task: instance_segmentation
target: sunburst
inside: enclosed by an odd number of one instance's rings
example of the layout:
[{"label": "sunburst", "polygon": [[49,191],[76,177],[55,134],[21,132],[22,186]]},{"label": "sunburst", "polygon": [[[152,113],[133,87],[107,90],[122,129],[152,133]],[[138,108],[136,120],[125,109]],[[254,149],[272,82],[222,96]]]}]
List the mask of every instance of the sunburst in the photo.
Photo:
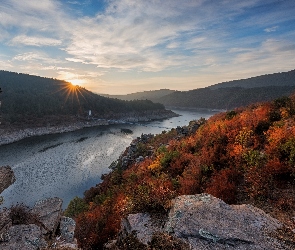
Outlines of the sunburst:
[{"label": "sunburst", "polygon": [[82,92],[83,90],[84,89],[77,85],[73,85],[72,83],[64,81],[61,85],[60,88],[60,89],[53,93],[52,94],[59,92],[62,92],[63,95],[65,95],[64,104],[68,102],[68,100],[72,100],[72,102],[76,99],[78,103],[79,107],[81,107],[80,100],[81,96],[84,100],[87,100],[83,94]]}]

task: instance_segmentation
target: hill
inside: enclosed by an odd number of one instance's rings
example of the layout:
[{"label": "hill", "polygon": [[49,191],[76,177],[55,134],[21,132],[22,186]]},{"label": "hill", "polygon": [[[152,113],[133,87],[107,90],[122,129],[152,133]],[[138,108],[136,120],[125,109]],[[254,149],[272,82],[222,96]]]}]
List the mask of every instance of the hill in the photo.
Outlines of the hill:
[{"label": "hill", "polygon": [[178,128],[156,136],[150,135],[143,135],[132,142],[130,146],[119,159],[110,166],[114,171],[102,177],[103,182],[86,191],[83,198],[76,198],[71,201],[66,211],[67,215],[75,218],[77,225],[75,233],[79,244],[86,249],[102,249],[103,244],[116,236],[119,231],[122,218],[132,213],[145,213],[162,212],[164,218],[171,207],[171,200],[180,195],[207,193],[219,198],[230,204],[251,204],[262,209],[287,225],[282,231],[278,232],[280,239],[284,239],[293,249],[295,244],[292,219],[295,215],[295,96],[276,99],[271,102],[253,105],[218,114],[206,120],[193,121],[185,128]]},{"label": "hill", "polygon": [[283,72],[264,75],[253,77],[246,79],[235,80],[226,82],[219,83],[214,85],[210,86],[210,89],[215,89],[232,87],[253,88],[261,87],[274,86],[295,86],[295,70],[292,70],[288,72]]},{"label": "hill", "polygon": [[245,88],[239,87],[232,87],[215,89],[211,89],[210,87],[187,91],[178,91],[168,95],[164,96],[159,99],[153,99],[153,101],[161,103],[166,106],[185,107],[201,108],[220,109],[232,109],[237,107],[241,107],[253,103],[273,100],[280,97],[284,96],[288,96],[295,91],[295,86],[268,86],[266,87]]},{"label": "hill", "polygon": [[68,82],[55,79],[46,78],[35,76],[4,71],[0,71],[0,86],[3,92],[1,96],[2,105],[1,110],[3,123],[12,124],[20,123],[23,124],[35,124],[38,122],[46,124],[45,120],[57,121],[58,120],[69,120],[69,117],[86,117],[90,109],[92,116],[99,118],[106,118],[110,119],[118,117],[124,113],[138,113],[146,111],[165,110],[162,104],[156,104],[146,100],[126,101],[104,97],[93,93],[82,87],[74,86]]},{"label": "hill", "polygon": [[174,90],[166,89],[161,89],[159,90],[155,90],[139,92],[129,94],[125,95],[111,95],[101,94],[101,95],[106,97],[115,98],[123,100],[147,100],[145,99],[152,100],[160,100],[162,97],[175,92]]}]

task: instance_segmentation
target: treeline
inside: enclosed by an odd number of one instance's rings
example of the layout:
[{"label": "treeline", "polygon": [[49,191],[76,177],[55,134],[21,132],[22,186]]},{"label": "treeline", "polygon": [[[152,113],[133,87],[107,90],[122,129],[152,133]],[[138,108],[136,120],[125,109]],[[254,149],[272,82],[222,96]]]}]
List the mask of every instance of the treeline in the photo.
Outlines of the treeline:
[{"label": "treeline", "polygon": [[103,97],[93,93],[82,87],[74,86],[68,82],[55,79],[46,78],[35,76],[4,71],[0,71],[0,86],[3,92],[1,95],[2,106],[1,111],[3,116],[2,120],[11,123],[30,119],[41,118],[47,116],[73,115],[85,116],[90,109],[93,115],[103,118],[112,118],[112,115],[128,112],[140,112],[148,110],[153,110],[164,109],[163,104],[156,104],[147,100],[126,101]]},{"label": "treeline", "polygon": [[[124,165],[124,159],[130,150],[126,149],[125,154],[116,162],[112,165],[113,171],[103,177],[103,182],[86,191],[83,198],[77,197],[70,202],[66,214],[75,218],[77,224],[75,235],[80,246],[84,249],[102,249],[104,243],[116,236],[120,228],[120,223],[123,217],[130,213],[146,212],[151,213],[161,211],[165,214],[170,209],[172,199],[179,195],[203,193],[209,193],[231,204],[252,204],[263,209],[293,228],[291,218],[295,216],[295,96],[278,98],[274,101],[262,104],[255,104],[215,115],[207,120],[201,119],[197,122],[200,126],[195,132],[187,136],[178,134],[176,129],[150,138],[143,143],[139,143],[131,149],[136,157],[141,156],[145,157],[145,161]],[[295,245],[294,237],[290,237],[289,244]],[[293,235],[290,229],[288,232]]]}]

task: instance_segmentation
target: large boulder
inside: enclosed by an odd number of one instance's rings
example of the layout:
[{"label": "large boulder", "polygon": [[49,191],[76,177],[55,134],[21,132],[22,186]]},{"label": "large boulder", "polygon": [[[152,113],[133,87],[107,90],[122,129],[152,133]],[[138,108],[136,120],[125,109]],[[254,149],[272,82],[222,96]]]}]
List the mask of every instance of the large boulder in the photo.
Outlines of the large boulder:
[{"label": "large boulder", "polygon": [[15,176],[10,166],[3,166],[1,167],[0,168],[0,194],[7,188],[15,182]]},{"label": "large boulder", "polygon": [[37,250],[43,247],[47,247],[47,244],[43,237],[41,230],[37,225],[31,224],[29,225],[16,225],[9,228],[8,230],[5,234],[5,238],[2,239],[2,242],[0,242],[0,249],[3,250]]},{"label": "large boulder", "polygon": [[186,195],[177,197],[173,202],[173,206],[169,214],[168,220],[165,227],[165,231],[177,237],[188,241],[193,249],[200,249],[200,247],[208,249],[265,249],[286,249],[278,240],[269,236],[269,234],[282,226],[280,222],[268,215],[263,211],[251,205],[229,205],[219,199],[207,194],[201,194],[197,195]]},{"label": "large boulder", "polygon": [[54,235],[58,226],[60,222],[62,210],[62,199],[56,197],[54,198],[50,198],[36,202],[33,208],[32,209],[32,213],[37,214],[43,228],[42,230],[43,234],[45,234]]},{"label": "large boulder", "polygon": [[188,195],[180,196],[172,201],[172,207],[165,222],[155,220],[150,214],[137,214],[129,215],[122,222],[122,229],[118,241],[122,241],[122,237],[126,237],[131,234],[135,235],[140,242],[146,245],[151,241],[153,236],[158,235],[168,235],[183,242],[188,244],[192,250],[203,249],[233,249],[246,250],[250,249],[257,250],[267,249],[271,250],[284,249],[290,249],[277,239],[270,235],[282,226],[280,222],[268,215],[263,211],[251,205],[229,205],[219,199],[208,194],[199,194],[197,195]]}]

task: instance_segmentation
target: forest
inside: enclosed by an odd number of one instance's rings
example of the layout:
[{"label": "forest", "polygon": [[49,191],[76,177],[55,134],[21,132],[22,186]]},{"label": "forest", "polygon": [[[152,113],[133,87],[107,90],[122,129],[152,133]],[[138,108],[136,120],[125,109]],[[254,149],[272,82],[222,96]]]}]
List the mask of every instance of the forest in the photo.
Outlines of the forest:
[{"label": "forest", "polygon": [[158,103],[156,104],[146,100],[142,100],[126,101],[99,96],[84,88],[79,86],[75,86],[68,82],[55,79],[41,77],[4,71],[0,71],[0,86],[3,92],[1,96],[2,105],[1,110],[3,123],[34,123],[38,120],[45,120],[43,119],[56,120],[63,118],[61,117],[76,116],[85,117],[90,109],[93,115],[100,118],[111,118],[117,114],[128,112],[140,112],[148,110],[153,110],[166,109],[163,105]]},{"label": "forest", "polygon": [[135,158],[142,155],[145,159],[141,162],[131,161],[126,165],[124,161],[131,149],[127,149],[117,161],[112,164],[113,171],[106,175],[102,176],[103,181],[85,192],[83,198],[76,197],[70,203],[64,214],[75,218],[77,224],[75,234],[79,244],[84,249],[102,249],[103,244],[116,236],[120,228],[121,218],[131,213],[160,211],[165,215],[171,206],[171,199],[179,195],[188,194],[195,194],[205,192],[220,198],[230,204],[252,204],[262,209],[287,225],[293,222],[289,219],[295,216],[295,95],[288,97],[282,97],[271,102],[261,103],[216,114],[207,120],[203,119],[190,122],[189,127],[199,127],[187,134],[180,134],[176,128],[155,136],[146,136],[144,141],[137,141],[133,154]]}]

